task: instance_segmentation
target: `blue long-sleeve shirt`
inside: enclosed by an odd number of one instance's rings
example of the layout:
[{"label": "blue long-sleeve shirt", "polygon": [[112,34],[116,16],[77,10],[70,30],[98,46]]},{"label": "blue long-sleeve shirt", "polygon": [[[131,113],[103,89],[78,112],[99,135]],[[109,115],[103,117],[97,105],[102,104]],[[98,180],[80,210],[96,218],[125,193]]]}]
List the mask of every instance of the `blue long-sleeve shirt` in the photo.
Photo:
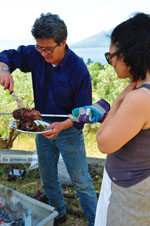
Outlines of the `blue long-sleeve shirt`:
[{"label": "blue long-sleeve shirt", "polygon": [[[35,49],[33,45],[27,46],[21,46],[16,50],[12,49],[3,51],[0,54],[0,62],[6,63],[9,67],[12,73],[17,67],[23,72],[31,72],[32,76],[34,98],[35,104],[35,108],[44,114],[71,114],[73,108],[92,104],[92,96],[91,79],[87,68],[82,59],[67,47],[68,51],[62,62],[58,66],[53,67],[51,63],[47,63],[40,53]],[[56,121],[61,121],[65,118],[58,118],[50,117],[45,119],[47,119],[53,122]],[[74,123],[74,126],[80,129],[84,128],[82,123]]]}]

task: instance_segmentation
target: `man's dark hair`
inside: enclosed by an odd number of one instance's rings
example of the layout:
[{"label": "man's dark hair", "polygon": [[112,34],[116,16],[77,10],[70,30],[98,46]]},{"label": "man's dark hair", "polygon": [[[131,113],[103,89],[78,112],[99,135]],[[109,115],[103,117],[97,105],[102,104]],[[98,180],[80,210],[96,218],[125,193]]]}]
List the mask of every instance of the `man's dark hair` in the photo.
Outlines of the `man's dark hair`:
[{"label": "man's dark hair", "polygon": [[111,35],[111,43],[116,46],[119,52],[118,57],[122,55],[125,63],[129,66],[131,67],[130,72],[135,80],[141,79],[145,80],[147,70],[148,70],[150,71],[150,14],[138,13],[132,17],[124,22],[118,25],[113,31]]},{"label": "man's dark hair", "polygon": [[47,39],[52,38],[56,43],[60,45],[61,42],[67,38],[67,28],[63,20],[62,21],[58,15],[49,13],[45,14],[42,13],[39,18],[36,19],[33,25],[31,32],[35,39]]}]

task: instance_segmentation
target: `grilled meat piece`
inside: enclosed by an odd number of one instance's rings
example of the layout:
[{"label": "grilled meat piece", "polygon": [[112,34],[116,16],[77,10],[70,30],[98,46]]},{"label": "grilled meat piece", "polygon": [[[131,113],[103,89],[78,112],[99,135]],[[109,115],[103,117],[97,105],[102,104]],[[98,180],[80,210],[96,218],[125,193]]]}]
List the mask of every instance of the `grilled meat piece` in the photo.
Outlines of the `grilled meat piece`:
[{"label": "grilled meat piece", "polygon": [[45,127],[44,129],[44,126],[40,125],[38,125],[33,121],[18,120],[17,122],[16,120],[16,125],[18,129],[26,131],[34,131],[35,132],[44,131]]},{"label": "grilled meat piece", "polygon": [[39,120],[41,117],[41,115],[39,111],[38,111],[34,108],[31,109],[27,108],[19,108],[21,109],[14,110],[12,114],[13,114],[13,116],[16,120],[16,127],[21,130],[28,131],[38,132],[46,130],[45,129],[45,127],[41,125],[37,125],[34,121],[35,120]]},{"label": "grilled meat piece", "polygon": [[12,114],[13,114],[13,117],[17,120],[23,121],[21,120],[30,121],[39,120],[41,116],[40,112],[38,111],[34,108],[31,109],[27,108],[19,108],[21,109],[14,110]]}]

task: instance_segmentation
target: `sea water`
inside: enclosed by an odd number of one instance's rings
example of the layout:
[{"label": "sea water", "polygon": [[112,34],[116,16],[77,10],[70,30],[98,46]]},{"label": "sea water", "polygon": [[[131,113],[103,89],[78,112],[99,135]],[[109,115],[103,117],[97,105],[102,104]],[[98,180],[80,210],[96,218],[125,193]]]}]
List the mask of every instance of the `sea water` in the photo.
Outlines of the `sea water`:
[{"label": "sea water", "polygon": [[82,57],[85,63],[87,63],[88,59],[92,59],[91,60],[93,63],[98,62],[100,62],[102,64],[107,64],[107,62],[105,58],[105,52],[108,52],[109,51],[109,47],[99,47],[95,48],[71,48],[78,56]]}]

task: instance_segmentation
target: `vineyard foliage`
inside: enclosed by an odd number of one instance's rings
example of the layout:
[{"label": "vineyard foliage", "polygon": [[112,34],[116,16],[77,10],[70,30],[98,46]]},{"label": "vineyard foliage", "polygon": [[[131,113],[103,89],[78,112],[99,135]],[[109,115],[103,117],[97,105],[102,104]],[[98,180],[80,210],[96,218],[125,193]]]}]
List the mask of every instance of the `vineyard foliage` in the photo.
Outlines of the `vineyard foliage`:
[{"label": "vineyard foliage", "polygon": [[[121,92],[128,83],[129,81],[126,79],[122,80],[117,78],[117,76],[112,66],[108,65],[103,65],[98,62],[96,63],[91,65],[87,65],[91,76],[93,89],[93,103],[102,98],[109,102],[111,105],[114,100]],[[35,106],[34,105],[32,85],[31,74],[29,73],[24,73],[17,69],[12,73],[14,80],[14,91],[16,94],[22,101],[25,106],[30,108]],[[4,90],[2,86],[0,86],[0,112],[11,112],[19,107],[17,105],[16,103],[10,94],[8,90]],[[12,116],[8,115],[0,115],[0,136],[7,138],[9,133],[9,122],[14,119],[13,118]],[[85,135],[90,132],[91,133],[96,133],[98,127],[101,124],[97,123],[95,124],[86,124],[84,128],[84,131]]]}]

